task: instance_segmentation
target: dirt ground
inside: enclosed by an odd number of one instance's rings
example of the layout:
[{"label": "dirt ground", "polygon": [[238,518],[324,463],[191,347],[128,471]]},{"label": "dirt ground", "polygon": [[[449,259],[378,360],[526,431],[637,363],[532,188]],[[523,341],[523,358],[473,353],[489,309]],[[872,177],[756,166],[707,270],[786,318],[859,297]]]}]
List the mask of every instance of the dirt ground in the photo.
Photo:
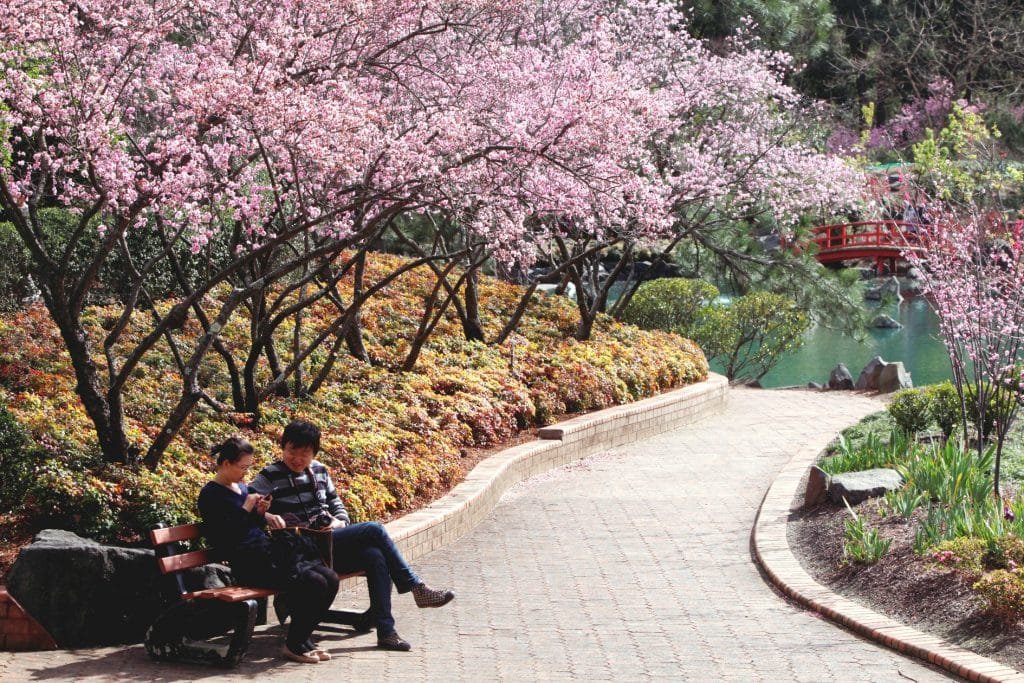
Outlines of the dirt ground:
[{"label": "dirt ground", "polygon": [[892,542],[887,555],[875,565],[866,566],[843,563],[843,528],[851,514],[844,508],[827,503],[797,515],[789,523],[788,534],[791,547],[806,571],[820,583],[843,595],[907,625],[942,638],[1016,669],[1024,671],[1024,628],[1020,623],[1008,624],[986,615],[979,600],[971,591],[969,585],[951,572],[915,555],[912,550],[915,523],[891,514],[879,515],[877,502],[869,500],[856,507],[857,514],[865,518],[869,525]]}]

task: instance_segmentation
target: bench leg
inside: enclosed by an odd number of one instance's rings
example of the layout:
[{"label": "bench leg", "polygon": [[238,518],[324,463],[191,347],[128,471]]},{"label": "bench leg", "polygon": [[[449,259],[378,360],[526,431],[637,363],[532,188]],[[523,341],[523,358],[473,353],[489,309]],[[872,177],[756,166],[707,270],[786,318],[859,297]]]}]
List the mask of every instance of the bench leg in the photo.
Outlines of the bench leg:
[{"label": "bench leg", "polygon": [[[372,630],[369,610],[361,612],[350,610],[339,610],[331,609],[320,623],[324,624],[352,626],[357,632],[367,632]],[[277,594],[274,599],[273,604],[274,612],[279,624],[284,625],[290,615],[287,594]]]},{"label": "bench leg", "polygon": [[[162,661],[177,661],[194,662],[229,667],[237,667],[250,644],[258,613],[258,606],[255,600],[227,603],[214,600],[187,601],[176,604],[163,613],[148,630],[145,639],[145,649],[152,658]],[[229,633],[231,637],[227,645],[205,642],[209,638]]]},{"label": "bench leg", "polygon": [[370,611],[359,612],[351,610],[335,610],[333,609],[328,611],[327,616],[320,622],[324,624],[339,624],[353,627],[358,632],[369,632],[373,627],[370,621]]}]

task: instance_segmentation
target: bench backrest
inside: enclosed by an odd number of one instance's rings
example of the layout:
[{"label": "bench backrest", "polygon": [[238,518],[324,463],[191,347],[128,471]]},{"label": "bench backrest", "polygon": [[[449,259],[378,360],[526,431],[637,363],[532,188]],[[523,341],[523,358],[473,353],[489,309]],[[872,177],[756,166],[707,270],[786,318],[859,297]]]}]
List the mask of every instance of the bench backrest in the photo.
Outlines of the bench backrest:
[{"label": "bench backrest", "polygon": [[210,550],[205,549],[182,552],[180,542],[202,538],[200,526],[194,523],[172,527],[160,527],[150,531],[150,540],[155,552],[159,571],[164,575],[172,574],[173,586],[179,596],[191,590],[186,585],[180,573],[185,570],[205,565],[214,561]]}]

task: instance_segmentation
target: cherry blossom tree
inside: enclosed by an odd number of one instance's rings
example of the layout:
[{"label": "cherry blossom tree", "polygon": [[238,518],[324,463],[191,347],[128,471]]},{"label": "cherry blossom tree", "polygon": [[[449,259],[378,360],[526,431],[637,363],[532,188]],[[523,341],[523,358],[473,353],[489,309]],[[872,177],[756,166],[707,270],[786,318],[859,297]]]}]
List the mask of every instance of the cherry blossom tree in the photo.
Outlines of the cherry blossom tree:
[{"label": "cherry blossom tree", "polygon": [[[338,348],[361,357],[361,305],[399,272],[380,282],[363,282],[362,263],[378,237],[410,218],[438,217],[464,234],[459,246],[434,245],[416,263],[433,264],[441,285],[414,336],[420,345],[445,309],[460,297],[465,321],[474,322],[474,275],[485,260],[523,267],[551,245],[586,243],[558,266],[575,278],[604,247],[695,237],[702,212],[745,211],[756,204],[785,219],[810,202],[827,202],[838,193],[842,167],[797,140],[795,96],[780,83],[780,57],[749,48],[725,57],[712,54],[679,30],[681,15],[651,0],[571,2],[567,0],[462,0],[446,3],[321,0],[240,3],[223,0],[30,0],[0,5],[0,160],[0,207],[30,254],[30,269],[71,356],[78,391],[107,461],[133,462],[144,447],[152,468],[198,402],[253,412],[271,392],[313,392],[327,380]],[[172,347],[182,387],[151,443],[129,443],[124,427],[124,391],[143,358],[158,343]],[[116,318],[92,339],[82,318],[96,297],[104,269],[116,258],[124,265]],[[248,349],[228,349],[219,333],[243,307],[252,321]],[[212,351],[231,377],[230,406],[200,379]],[[338,309],[336,320],[302,339],[303,309],[326,300]],[[57,235],[42,218],[53,207],[74,219]],[[586,337],[596,309],[592,299],[581,306],[581,339]],[[141,340],[127,333],[141,313],[153,321]],[[154,275],[170,271],[170,284],[154,291]],[[311,365],[314,350],[329,348],[322,365]]]},{"label": "cherry blossom tree", "polygon": [[968,420],[976,424],[979,456],[990,437],[995,439],[994,495],[1000,497],[1000,469],[1003,446],[1024,396],[1024,223],[1006,218],[1004,209],[1010,192],[1021,190],[1024,173],[1018,166],[1006,163],[994,147],[992,133],[975,113],[956,105],[947,126],[937,134],[931,132],[915,147],[916,181],[935,202],[930,223],[922,232],[906,235],[910,248],[904,253],[909,261],[918,266],[924,291],[934,305],[940,321],[940,332],[950,357],[953,380],[961,402],[965,436]]}]

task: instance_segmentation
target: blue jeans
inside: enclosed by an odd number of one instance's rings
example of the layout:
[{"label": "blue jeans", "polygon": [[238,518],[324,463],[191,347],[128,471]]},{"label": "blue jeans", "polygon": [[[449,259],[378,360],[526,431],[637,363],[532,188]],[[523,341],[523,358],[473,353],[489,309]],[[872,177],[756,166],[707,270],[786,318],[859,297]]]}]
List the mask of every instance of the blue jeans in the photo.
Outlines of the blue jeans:
[{"label": "blue jeans", "polygon": [[422,582],[409,566],[383,526],[376,522],[364,522],[332,530],[334,570],[340,574],[362,570],[366,572],[370,604],[370,616],[380,638],[395,631],[395,623],[391,611],[391,583],[399,593],[406,593]]}]

